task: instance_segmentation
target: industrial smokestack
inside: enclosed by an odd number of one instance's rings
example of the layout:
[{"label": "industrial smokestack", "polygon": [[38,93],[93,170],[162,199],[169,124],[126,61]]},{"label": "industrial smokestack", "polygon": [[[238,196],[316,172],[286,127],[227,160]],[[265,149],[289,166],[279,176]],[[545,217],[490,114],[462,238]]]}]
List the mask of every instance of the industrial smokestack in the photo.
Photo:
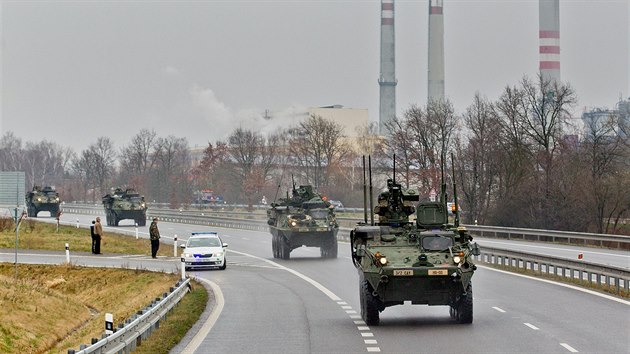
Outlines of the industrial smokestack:
[{"label": "industrial smokestack", "polygon": [[560,42],[559,19],[559,0],[539,0],[539,51],[540,59],[539,66],[540,72],[544,80],[551,80],[560,81]]},{"label": "industrial smokestack", "polygon": [[444,33],[443,10],[443,0],[429,0],[429,37],[428,42],[429,46],[428,51],[428,96],[429,100],[443,100],[445,95],[444,76]]},{"label": "industrial smokestack", "polygon": [[393,119],[396,113],[396,100],[395,89],[397,82],[395,75],[395,49],[394,0],[381,0],[381,40],[380,75],[378,81],[380,89],[379,134],[383,135],[387,134],[385,123]]}]

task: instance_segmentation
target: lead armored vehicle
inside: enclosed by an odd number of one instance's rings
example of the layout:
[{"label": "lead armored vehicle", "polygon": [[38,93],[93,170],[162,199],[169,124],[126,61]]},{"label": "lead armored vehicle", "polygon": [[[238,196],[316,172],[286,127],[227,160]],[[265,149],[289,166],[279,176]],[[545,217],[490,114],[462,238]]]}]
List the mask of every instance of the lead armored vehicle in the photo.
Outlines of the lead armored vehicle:
[{"label": "lead armored vehicle", "polygon": [[[476,268],[472,256],[480,254],[477,245],[471,242],[472,238],[465,228],[459,226],[458,210],[454,208],[455,220],[454,224],[449,224],[446,200],[446,188],[443,182],[440,200],[435,202],[421,202],[414,208],[413,204],[419,200],[419,196],[414,190],[404,189],[393,179],[387,182],[387,190],[378,196],[378,205],[373,209],[371,223],[367,223],[367,211],[364,220],[350,234],[352,260],[359,273],[361,316],[368,325],[378,325],[380,313],[387,307],[401,305],[406,301],[416,305],[449,305],[451,317],[460,323],[471,323],[473,319],[473,298],[471,278]],[[416,212],[415,223],[408,217]],[[379,216],[378,222],[374,222],[373,213]],[[457,205],[456,190],[454,185],[455,204]]]},{"label": "lead armored vehicle", "polygon": [[333,207],[309,185],[303,185],[296,189],[294,183],[292,197],[282,198],[271,204],[271,208],[267,210],[268,223],[272,237],[272,249],[274,258],[289,259],[291,251],[302,246],[313,247],[320,247],[321,258],[337,258],[337,240],[338,226]]},{"label": "lead armored vehicle", "polygon": [[118,188],[112,188],[109,194],[105,195],[102,199],[108,226],[118,226],[120,221],[126,219],[133,219],[138,226],[146,226],[146,212],[147,208],[144,197],[131,188],[124,189]]},{"label": "lead armored vehicle", "polygon": [[49,211],[51,217],[55,217],[58,215],[60,208],[60,198],[53,186],[46,186],[42,188],[39,186],[34,186],[32,191],[26,193],[26,204],[28,217],[37,217],[38,211]]}]

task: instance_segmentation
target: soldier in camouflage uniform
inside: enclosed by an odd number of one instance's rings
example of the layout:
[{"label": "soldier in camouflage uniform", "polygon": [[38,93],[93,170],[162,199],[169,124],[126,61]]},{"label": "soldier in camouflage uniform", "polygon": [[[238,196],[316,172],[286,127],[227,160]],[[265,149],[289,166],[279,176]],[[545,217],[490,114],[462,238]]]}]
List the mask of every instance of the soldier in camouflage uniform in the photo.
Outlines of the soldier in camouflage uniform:
[{"label": "soldier in camouflage uniform", "polygon": [[159,247],[159,242],[160,236],[159,231],[157,225],[158,220],[157,218],[153,218],[153,220],[149,228],[149,231],[151,243],[151,248],[152,258],[157,258],[157,254]]}]

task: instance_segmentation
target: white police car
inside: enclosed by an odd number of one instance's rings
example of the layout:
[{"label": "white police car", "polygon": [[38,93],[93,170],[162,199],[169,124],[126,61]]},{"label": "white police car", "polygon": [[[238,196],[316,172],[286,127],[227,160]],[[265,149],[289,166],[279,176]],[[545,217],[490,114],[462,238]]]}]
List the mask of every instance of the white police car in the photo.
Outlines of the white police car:
[{"label": "white police car", "polygon": [[226,269],[227,264],[226,257],[226,249],[229,245],[223,242],[216,232],[193,232],[191,236],[184,245],[180,245],[184,249],[182,253],[182,260],[185,264],[185,269],[210,268],[217,268],[222,270]]}]

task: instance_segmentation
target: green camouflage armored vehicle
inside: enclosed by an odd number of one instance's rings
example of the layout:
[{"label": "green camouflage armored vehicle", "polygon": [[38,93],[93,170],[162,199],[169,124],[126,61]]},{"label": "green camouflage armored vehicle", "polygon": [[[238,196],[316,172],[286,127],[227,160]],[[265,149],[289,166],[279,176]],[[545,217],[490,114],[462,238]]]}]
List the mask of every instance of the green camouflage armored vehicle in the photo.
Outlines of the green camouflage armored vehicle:
[{"label": "green camouflage armored vehicle", "polygon": [[147,207],[143,196],[139,195],[133,188],[128,188],[124,190],[120,188],[112,188],[110,193],[106,195],[102,198],[106,217],[107,225],[110,226],[118,226],[120,221],[126,219],[133,219],[138,226],[146,226],[146,213]]},{"label": "green camouflage armored vehicle", "polygon": [[296,189],[294,184],[293,189],[293,196],[279,199],[279,201],[271,204],[271,208],[267,210],[268,222],[272,236],[272,249],[274,258],[289,259],[291,250],[302,246],[313,247],[320,247],[321,257],[326,258],[337,258],[337,240],[338,226],[333,207],[320,195],[314,192],[311,185],[304,185]]},{"label": "green camouflage armored vehicle", "polygon": [[[469,242],[473,239],[464,227],[459,227],[458,211],[453,209],[456,216],[454,224],[449,224],[446,200],[446,188],[443,183],[440,201],[418,203],[416,210],[416,222],[410,221],[409,216],[414,214],[414,203],[419,200],[418,193],[409,189],[405,190],[394,180],[388,180],[388,190],[380,194],[374,212],[380,218],[375,224],[373,216],[369,225],[366,211],[364,222],[359,224],[350,234],[352,260],[359,273],[361,316],[368,325],[379,325],[379,313],[387,307],[403,304],[406,300],[412,304],[449,306],[451,317],[461,323],[471,323],[473,318],[473,298],[471,278],[476,267],[473,261],[473,255],[479,255],[477,244]],[[454,185],[455,205],[457,205],[456,190]]]},{"label": "green camouflage armored vehicle", "polygon": [[38,212],[43,211],[49,211],[51,217],[56,217],[60,209],[60,199],[58,194],[52,186],[46,186],[42,188],[39,186],[34,186],[32,191],[26,193],[26,204],[28,217],[37,217]]}]

